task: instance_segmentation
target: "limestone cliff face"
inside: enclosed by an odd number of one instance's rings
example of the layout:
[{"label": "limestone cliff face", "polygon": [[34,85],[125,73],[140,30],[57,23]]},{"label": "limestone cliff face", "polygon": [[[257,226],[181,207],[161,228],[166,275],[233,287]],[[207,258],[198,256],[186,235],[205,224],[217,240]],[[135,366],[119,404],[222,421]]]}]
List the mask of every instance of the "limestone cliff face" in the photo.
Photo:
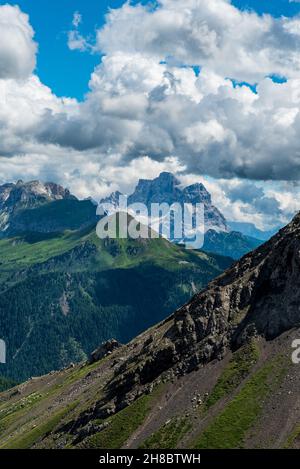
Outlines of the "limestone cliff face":
[{"label": "limestone cliff face", "polygon": [[[199,183],[183,188],[180,184],[179,180],[173,175],[167,172],[163,172],[157,178],[150,180],[140,179],[134,192],[128,198],[128,204],[141,203],[145,204],[150,212],[152,203],[166,203],[170,205],[177,203],[181,204],[188,203],[195,205],[200,203],[204,204],[205,225],[206,229],[213,229],[218,231],[227,232],[227,226],[226,219],[218,209],[212,204],[211,195],[206,189],[203,184]],[[112,195],[101,202],[109,202],[116,206],[118,198],[121,194],[115,191]]]},{"label": "limestone cliff face", "polygon": [[16,184],[10,183],[0,186],[0,210],[14,210],[20,206],[31,207],[43,202],[66,199],[75,199],[75,197],[71,195],[68,189],[66,189],[59,185],[54,183],[46,183],[44,184],[39,181],[33,181],[26,183],[20,180]]}]

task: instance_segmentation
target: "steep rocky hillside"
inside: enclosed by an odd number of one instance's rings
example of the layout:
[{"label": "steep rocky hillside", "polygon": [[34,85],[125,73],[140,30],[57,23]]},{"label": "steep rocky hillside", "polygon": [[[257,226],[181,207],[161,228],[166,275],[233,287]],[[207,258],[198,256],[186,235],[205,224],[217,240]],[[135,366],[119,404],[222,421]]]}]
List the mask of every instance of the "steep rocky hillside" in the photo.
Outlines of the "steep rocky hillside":
[{"label": "steep rocky hillside", "polygon": [[300,214],[291,223],[268,242],[238,262],[169,318],[146,332],[124,347],[102,348],[90,362],[30,381],[1,395],[0,412],[2,416],[0,443],[3,448],[46,447],[57,448],[116,448],[120,447],[167,448],[271,448],[300,448],[300,404],[299,391],[300,379],[299,366],[292,363],[292,341],[300,336],[299,284],[300,280]]}]

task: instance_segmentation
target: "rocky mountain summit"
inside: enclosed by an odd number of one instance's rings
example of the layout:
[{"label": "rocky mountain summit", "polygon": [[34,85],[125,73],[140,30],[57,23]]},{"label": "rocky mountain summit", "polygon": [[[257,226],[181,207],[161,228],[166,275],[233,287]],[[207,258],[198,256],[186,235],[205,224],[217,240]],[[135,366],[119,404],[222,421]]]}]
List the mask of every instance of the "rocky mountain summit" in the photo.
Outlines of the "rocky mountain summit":
[{"label": "rocky mountain summit", "polygon": [[[240,260],[167,319],[144,333],[125,346],[118,347],[99,361],[91,360],[86,364],[26,383],[16,390],[6,392],[1,398],[0,412],[5,416],[0,441],[1,447],[70,448],[258,448],[300,448],[300,407],[299,388],[300,382],[299,365],[295,365],[291,359],[293,341],[300,337],[300,313],[299,302],[300,280],[300,214],[292,222],[269,241]],[[23,422],[14,409],[37,394],[39,401],[31,416],[34,427],[28,430],[28,414]]]},{"label": "rocky mountain summit", "polygon": [[35,206],[39,203],[65,199],[76,199],[75,196],[71,195],[68,189],[66,189],[59,185],[54,183],[46,183],[44,184],[37,180],[25,183],[20,179],[16,184],[12,183],[8,183],[0,186],[0,210],[15,210],[21,206],[27,208]]},{"label": "rocky mountain summit", "polygon": [[[21,232],[34,232],[49,233],[62,231],[64,229],[75,229],[86,226],[96,222],[96,209],[91,201],[80,201],[66,189],[59,185],[51,182],[45,184],[39,181],[24,182],[20,180],[16,183],[8,183],[0,186],[0,238],[12,236]],[[76,221],[76,214],[79,219]]]},{"label": "rocky mountain summit", "polygon": [[[204,204],[205,229],[213,229],[219,231],[227,231],[226,219],[222,214],[212,203],[211,195],[201,183],[194,184],[185,188],[181,186],[180,181],[172,174],[168,172],[162,172],[157,178],[150,180],[140,179],[134,192],[128,198],[128,204],[141,203],[145,204],[150,212],[152,203],[166,203],[170,206],[175,203],[184,204]],[[100,202],[109,202],[116,206],[121,193],[116,191],[112,195]]]},{"label": "rocky mountain summit", "polygon": [[[191,204],[195,207],[198,204],[204,204],[204,222],[205,240],[203,248],[205,251],[238,259],[260,245],[263,241],[243,234],[237,231],[230,231],[228,227],[227,222],[220,210],[213,205],[211,195],[202,183],[197,183],[184,188],[175,176],[168,172],[163,172],[157,178],[150,180],[140,179],[134,192],[127,198],[127,204],[142,203],[147,206],[149,215],[151,212],[151,204],[156,203],[161,204],[165,203],[170,206],[175,203],[179,204],[183,207],[186,204]],[[117,190],[99,203],[103,204],[108,203],[112,205],[114,210],[119,207],[120,198],[123,194]],[[174,239],[172,228],[170,232],[169,240],[179,242],[184,242],[184,239]]]}]

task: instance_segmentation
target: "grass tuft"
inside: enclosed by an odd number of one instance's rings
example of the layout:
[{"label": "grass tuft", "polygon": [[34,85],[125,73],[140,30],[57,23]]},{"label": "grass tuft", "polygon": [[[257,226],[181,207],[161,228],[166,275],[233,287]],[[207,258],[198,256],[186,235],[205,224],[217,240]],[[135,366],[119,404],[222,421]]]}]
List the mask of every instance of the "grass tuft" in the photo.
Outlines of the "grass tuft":
[{"label": "grass tuft", "polygon": [[173,418],[170,422],[166,424],[144,441],[140,447],[140,448],[145,449],[176,449],[177,445],[188,431],[192,428],[191,424],[187,418]]}]

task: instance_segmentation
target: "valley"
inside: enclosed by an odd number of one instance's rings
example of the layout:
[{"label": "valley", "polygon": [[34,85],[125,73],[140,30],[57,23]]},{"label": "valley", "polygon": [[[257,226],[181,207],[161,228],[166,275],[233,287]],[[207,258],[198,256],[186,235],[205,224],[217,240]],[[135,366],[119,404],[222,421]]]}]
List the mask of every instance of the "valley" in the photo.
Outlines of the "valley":
[{"label": "valley", "polygon": [[139,335],[127,344],[99,356],[99,360],[85,361],[28,381],[1,394],[0,404],[1,426],[0,444],[2,448],[92,448],[96,449],[131,448],[189,448],[194,449],[217,448],[299,448],[299,368],[292,360],[292,345],[299,336],[300,326],[299,310],[294,306],[299,294],[299,252],[300,214],[292,222],[265,244],[235,263],[171,316]]},{"label": "valley", "polygon": [[[164,239],[99,239],[96,234],[96,207],[89,201],[79,201],[61,188],[54,193],[67,194],[66,199],[54,200],[45,199],[34,192],[38,189],[44,195],[43,186],[35,184],[23,185],[19,184],[15,189],[21,200],[10,204],[8,198],[5,203],[11,220],[11,227],[0,240],[0,331],[7,344],[7,364],[1,367],[1,375],[19,382],[32,376],[37,376],[85,359],[100,343],[113,337],[125,344],[144,330],[165,318],[232,263],[232,259],[199,251],[189,251]],[[25,220],[24,225],[14,223],[16,219]],[[56,231],[61,224],[63,220],[63,231]]]}]

